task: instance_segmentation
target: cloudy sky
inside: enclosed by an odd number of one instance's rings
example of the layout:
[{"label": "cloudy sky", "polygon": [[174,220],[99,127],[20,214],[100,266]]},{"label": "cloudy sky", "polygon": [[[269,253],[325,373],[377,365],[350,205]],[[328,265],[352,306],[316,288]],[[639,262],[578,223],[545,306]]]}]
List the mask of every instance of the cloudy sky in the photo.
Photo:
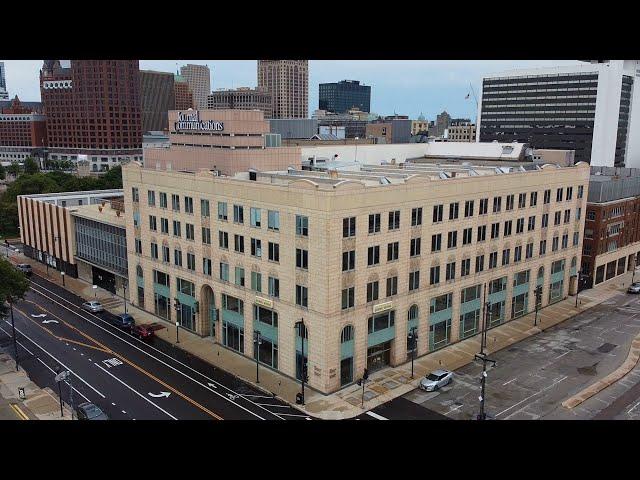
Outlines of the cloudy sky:
[{"label": "cloudy sky", "polygon": [[[575,64],[577,60],[557,61],[532,60],[518,61],[485,61],[481,60],[467,61],[431,61],[413,60],[355,61],[345,60],[333,61],[310,61],[309,109],[311,114],[318,106],[318,84],[346,79],[358,80],[372,88],[371,111],[385,116],[397,112],[415,118],[422,113],[430,120],[445,109],[454,117],[475,117],[476,106],[472,96],[465,100],[471,82],[477,94],[483,74],[518,68]],[[257,84],[256,61],[208,60],[140,60],[140,69],[176,72],[176,67],[187,63],[208,64],[212,73],[212,89],[246,86],[252,87]],[[24,101],[40,101],[39,84],[39,71],[43,60],[5,60],[7,88],[11,97],[17,94]]]}]

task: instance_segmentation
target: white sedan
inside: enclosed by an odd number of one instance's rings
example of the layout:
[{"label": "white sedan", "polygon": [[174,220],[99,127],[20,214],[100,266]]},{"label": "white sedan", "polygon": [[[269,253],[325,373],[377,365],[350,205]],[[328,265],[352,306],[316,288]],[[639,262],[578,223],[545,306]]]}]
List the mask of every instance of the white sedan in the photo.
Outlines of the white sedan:
[{"label": "white sedan", "polygon": [[435,391],[444,386],[448,384],[452,381],[453,372],[446,370],[437,370],[427,375],[421,380],[419,385],[420,389],[427,391]]},{"label": "white sedan", "polygon": [[82,303],[82,308],[90,312],[95,313],[104,311],[104,309],[101,303],[97,301],[90,301]]}]

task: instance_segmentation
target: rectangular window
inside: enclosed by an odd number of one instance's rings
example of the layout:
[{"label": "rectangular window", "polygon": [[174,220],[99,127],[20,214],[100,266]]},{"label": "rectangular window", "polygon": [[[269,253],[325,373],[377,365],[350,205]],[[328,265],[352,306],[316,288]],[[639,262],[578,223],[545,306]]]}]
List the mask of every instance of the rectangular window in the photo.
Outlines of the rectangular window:
[{"label": "rectangular window", "polygon": [[543,256],[546,252],[546,247],[547,241],[545,240],[541,240],[543,241],[540,241],[539,251],[539,255]]},{"label": "rectangular window", "polygon": [[526,259],[529,259],[533,257],[533,243],[528,243],[526,246]]},{"label": "rectangular window", "polygon": [[452,248],[456,248],[457,244],[457,231],[451,231],[453,232],[448,232],[447,241],[447,248],[451,249]]},{"label": "rectangular window", "polygon": [[201,217],[209,218],[210,216],[210,204],[209,200],[203,199],[201,199],[200,204]]},{"label": "rectangular window", "polygon": [[396,230],[400,228],[400,212],[401,211],[398,210],[394,211],[390,211],[389,213],[389,217],[388,230]]},{"label": "rectangular window", "polygon": [[501,210],[501,197],[494,197],[493,200],[493,213],[499,213]]},{"label": "rectangular window", "polygon": [[496,252],[491,252],[489,256],[488,268],[491,269],[496,268],[497,266],[498,253]]},{"label": "rectangular window", "polygon": [[475,272],[478,273],[483,271],[484,269],[484,255],[478,255],[480,256],[476,256],[475,263]]},{"label": "rectangular window", "polygon": [[347,271],[351,271],[355,269],[355,250],[350,250],[352,251],[347,251],[342,253],[342,270],[343,272]]},{"label": "rectangular window", "polygon": [[502,253],[502,266],[508,265],[510,262],[510,249],[504,249]]},{"label": "rectangular window", "polygon": [[208,276],[212,276],[212,262],[210,258],[203,257],[203,274]]},{"label": "rectangular window", "polygon": [[[506,196],[506,211],[510,211],[513,210],[514,206],[514,195],[512,194]],[[494,208],[495,206],[495,198],[494,200]]]},{"label": "rectangular window", "polygon": [[389,297],[397,294],[397,290],[398,278],[397,276],[395,276],[387,278],[386,285],[386,296]]},{"label": "rectangular window", "polygon": [[486,240],[486,225],[482,226],[479,226],[477,230],[477,242],[482,242]]},{"label": "rectangular window", "polygon": [[535,229],[535,221],[536,217],[534,216],[529,216],[528,219],[528,226],[527,231],[534,231]]},{"label": "rectangular window", "polygon": [[564,224],[566,224],[570,223],[571,211],[570,209],[566,209],[564,212]]},{"label": "rectangular window", "polygon": [[179,237],[181,236],[181,225],[180,221],[174,220],[173,223],[173,235]]},{"label": "rectangular window", "polygon": [[411,257],[418,256],[421,254],[421,238],[412,238],[410,242],[410,255]]},{"label": "rectangular window", "polygon": [[409,292],[419,289],[420,283],[420,274],[419,270],[414,272],[410,272],[409,275]]},{"label": "rectangular window", "polygon": [[151,257],[156,260],[158,259],[158,246],[156,243],[152,242],[151,243]]},{"label": "rectangular window", "polygon": [[343,219],[343,238],[348,238],[356,236],[356,217],[348,217]]},{"label": "rectangular window", "polygon": [[279,262],[279,244],[277,243],[272,242],[268,242],[268,258],[270,261]]},{"label": "rectangular window", "polygon": [[578,186],[577,197],[579,199],[583,197],[583,193],[584,187],[582,186]]},{"label": "rectangular window", "polygon": [[537,206],[537,192],[531,192],[530,195],[530,207],[534,207]]},{"label": "rectangular window", "polygon": [[296,215],[296,235],[301,236],[307,237],[308,235],[308,216]]},{"label": "rectangular window", "polygon": [[148,190],[148,206],[155,206],[155,191],[151,190]]},{"label": "rectangular window", "polygon": [[233,219],[234,223],[239,224],[244,224],[244,216],[243,212],[244,212],[243,206],[238,205],[234,205],[233,208]]},{"label": "rectangular window", "polygon": [[308,251],[303,249],[296,249],[296,267],[302,269],[307,270],[308,268]]},{"label": "rectangular window", "polygon": [[441,245],[442,235],[440,234],[434,234],[436,235],[432,235],[431,250],[431,252],[437,252],[441,250]]},{"label": "rectangular window", "polygon": [[174,264],[177,266],[182,267],[183,264],[182,259],[182,254],[181,250],[176,249],[175,251],[174,249]]},{"label": "rectangular window", "polygon": [[261,209],[252,207],[250,209],[250,226],[256,228],[261,228]]},{"label": "rectangular window", "polygon": [[563,199],[563,188],[558,188],[557,191],[556,201],[559,202],[561,202]]},{"label": "rectangular window", "polygon": [[186,196],[184,197],[185,203],[185,213],[192,214],[193,214],[193,198],[191,197]]},{"label": "rectangular window", "polygon": [[234,250],[239,253],[244,253],[244,236],[236,234],[234,236]]},{"label": "rectangular window", "polygon": [[195,255],[191,253],[187,253],[187,268],[190,270],[195,271]]},{"label": "rectangular window", "polygon": [[355,287],[350,287],[342,290],[342,299],[341,308],[344,310],[349,308],[353,308],[355,304]]},{"label": "rectangular window", "polygon": [[367,283],[367,303],[370,302],[378,300],[379,296],[378,287],[379,289],[379,282],[377,281],[373,281],[375,282],[371,282]]},{"label": "rectangular window", "polygon": [[138,254],[142,255],[142,244],[141,240],[136,238],[135,241],[135,250],[136,254]]},{"label": "rectangular window", "polygon": [[228,221],[227,207],[227,203],[225,202],[218,202],[218,220],[224,221]]},{"label": "rectangular window", "polygon": [[498,223],[493,223],[491,226],[491,239],[494,239],[499,237],[499,230],[500,224]]},{"label": "rectangular window", "polygon": [[179,195],[173,194],[172,195],[172,207],[173,211],[179,212],[180,210],[180,199]]},{"label": "rectangular window", "polygon": [[205,244],[210,245],[211,243],[211,232],[210,228],[206,227],[202,227],[202,243]]},{"label": "rectangular window", "polygon": [[399,256],[399,242],[393,242],[388,244],[387,254],[387,261],[389,262],[398,260]]},{"label": "rectangular window", "polygon": [[149,227],[151,231],[157,231],[157,222],[156,217],[157,216],[149,215]]},{"label": "rectangular window", "polygon": [[464,213],[465,218],[472,217],[474,214],[474,201],[472,200],[468,200],[470,201],[465,201],[465,215]]},{"label": "rectangular window", "polygon": [[372,247],[368,247],[368,258],[367,265],[370,266],[376,265],[380,263],[379,246],[370,246]]},{"label": "rectangular window", "polygon": [[192,224],[186,223],[185,226],[186,239],[189,240],[194,240],[195,236],[195,232],[194,225]]},{"label": "rectangular window", "polygon": [[251,289],[257,292],[262,292],[261,273],[255,272],[251,272]]},{"label": "rectangular window", "polygon": [[377,214],[370,214],[369,217],[369,229],[368,227],[369,234],[372,234],[380,232],[380,219],[381,217],[379,213],[375,213]]},{"label": "rectangular window", "polygon": [[451,203],[449,206],[449,220],[453,220],[458,218],[459,210],[459,204],[460,203],[456,202],[455,203]]},{"label": "rectangular window", "polygon": [[472,229],[470,226],[469,228],[465,228],[463,231],[463,245],[467,245],[472,243]]},{"label": "rectangular window", "polygon": [[139,191],[137,187],[132,187],[132,201],[135,203],[139,203]]},{"label": "rectangular window", "polygon": [[261,240],[259,239],[251,238],[251,255],[256,257],[261,258],[262,254],[261,244]]},{"label": "rectangular window", "polygon": [[227,249],[229,248],[228,241],[228,234],[227,232],[219,231],[219,247],[223,249]]},{"label": "rectangular window", "polygon": [[276,277],[271,277],[271,275],[268,279],[268,295],[278,298],[279,296],[279,279]]},{"label": "rectangular window", "polygon": [[440,266],[430,267],[430,285],[435,285],[439,283],[440,279]]},{"label": "rectangular window", "polygon": [[443,218],[443,205],[434,205],[433,210],[433,223],[435,223],[442,222]]},{"label": "rectangular window", "polygon": [[279,211],[276,211],[268,210],[268,229],[274,231],[279,231],[280,222],[279,221]]},{"label": "rectangular window", "polygon": [[469,258],[467,259],[463,259],[461,263],[461,277],[468,276],[470,273],[470,260]]},{"label": "rectangular window", "polygon": [[482,215],[486,215],[488,212],[488,198],[483,198],[485,199],[480,199],[479,210],[479,214]]},{"label": "rectangular window", "polygon": [[235,267],[235,275],[234,277],[235,281],[235,285],[244,287],[245,285],[245,272],[244,268],[240,267]]},{"label": "rectangular window", "polygon": [[521,261],[522,247],[523,246],[516,246],[514,249],[514,262],[519,262]]},{"label": "rectangular window", "polygon": [[451,280],[455,280],[455,269],[456,265],[455,262],[451,262],[446,264],[446,269],[445,267],[446,275],[446,279],[447,281]]},{"label": "rectangular window", "polygon": [[524,218],[519,218],[518,220],[517,218],[516,234],[520,234],[523,233],[524,229]]},{"label": "rectangular window", "polygon": [[574,232],[573,235],[573,246],[577,246],[579,243],[579,232]]},{"label": "rectangular window", "polygon": [[521,209],[526,207],[526,193],[520,193],[519,196],[518,204],[518,208]]},{"label": "rectangular window", "polygon": [[296,285],[296,305],[307,308],[308,306],[309,300],[309,296],[308,292],[307,287],[303,287],[302,285]]},{"label": "rectangular window", "polygon": [[554,226],[560,225],[561,221],[561,216],[562,212],[561,211],[557,211],[554,215]]},{"label": "rectangular window", "polygon": [[551,191],[552,190],[548,189],[544,191],[543,204],[549,204],[550,202],[551,195]]},{"label": "rectangular window", "polygon": [[163,192],[160,192],[159,196],[160,200],[160,208],[167,208],[167,194]]},{"label": "rectangular window", "polygon": [[562,239],[562,249],[564,249],[568,248],[568,234],[563,234]]},{"label": "rectangular window", "polygon": [[420,207],[412,209],[411,226],[418,226],[422,224],[422,209],[423,208]]},{"label": "rectangular window", "polygon": [[542,228],[547,228],[548,226],[548,214],[546,213],[542,215],[541,229]]},{"label": "rectangular window", "polygon": [[512,231],[512,220],[507,220],[509,221],[505,221],[504,228],[504,236],[506,237],[511,235]]}]

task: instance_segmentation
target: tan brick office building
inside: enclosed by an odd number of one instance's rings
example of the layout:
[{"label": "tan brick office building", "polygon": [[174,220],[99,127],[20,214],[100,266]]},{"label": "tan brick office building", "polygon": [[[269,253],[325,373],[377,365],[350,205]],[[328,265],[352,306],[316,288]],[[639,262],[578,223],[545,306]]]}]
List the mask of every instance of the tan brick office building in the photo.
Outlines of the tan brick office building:
[{"label": "tan brick office building", "polygon": [[418,332],[417,355],[422,355],[480,332],[484,299],[491,303],[491,327],[534,310],[535,286],[543,285],[542,306],[563,299],[573,290],[579,265],[589,172],[587,163],[565,168],[549,165],[533,169],[455,166],[362,166],[360,171],[323,173],[306,171],[241,173],[232,178],[216,177],[210,172],[188,173],[149,170],[132,163],[123,169],[131,302],[181,325],[252,358],[254,353],[254,330],[261,331],[260,361],[290,377],[299,377],[302,342],[293,324],[303,318],[308,332],[305,346],[310,386],[327,394],[355,381],[366,366],[371,370],[407,362],[409,354],[407,334],[414,326]]}]

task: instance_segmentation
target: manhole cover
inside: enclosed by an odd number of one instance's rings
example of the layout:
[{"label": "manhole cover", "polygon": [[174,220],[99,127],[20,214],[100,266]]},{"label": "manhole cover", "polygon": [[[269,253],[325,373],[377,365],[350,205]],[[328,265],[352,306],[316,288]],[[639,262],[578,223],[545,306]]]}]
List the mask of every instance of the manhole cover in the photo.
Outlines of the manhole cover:
[{"label": "manhole cover", "polygon": [[618,346],[615,344],[607,343],[605,343],[596,349],[602,353],[608,353]]}]

